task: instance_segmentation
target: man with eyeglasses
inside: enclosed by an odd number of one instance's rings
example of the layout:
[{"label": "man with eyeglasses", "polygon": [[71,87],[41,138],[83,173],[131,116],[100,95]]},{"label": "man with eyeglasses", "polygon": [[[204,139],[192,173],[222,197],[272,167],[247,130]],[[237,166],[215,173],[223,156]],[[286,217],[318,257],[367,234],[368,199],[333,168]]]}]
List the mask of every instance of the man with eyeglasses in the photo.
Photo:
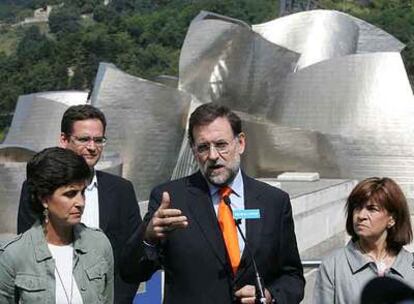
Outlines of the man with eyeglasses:
[{"label": "man with eyeglasses", "polygon": [[[79,105],[69,107],[63,115],[61,123],[61,133],[59,141],[60,146],[73,151],[83,157],[93,172],[93,177],[85,191],[85,208],[81,220],[86,226],[102,229],[109,239],[113,248],[114,258],[114,303],[130,304],[135,296],[138,285],[126,283],[120,278],[119,271],[121,252],[129,236],[137,230],[142,220],[133,186],[130,181],[108,173],[94,169],[102,154],[106,140],[105,136],[106,122],[104,114],[98,109],[90,105]],[[26,182],[23,183],[20,199],[18,217],[18,233],[22,233],[30,228],[35,220],[30,204]],[[92,275],[90,279],[99,279],[99,277]]]},{"label": "man with eyeglasses", "polygon": [[[256,303],[255,273],[252,260],[248,253],[248,245],[254,256],[264,284],[264,296],[261,303],[293,304],[302,301],[305,282],[297,247],[290,201],[287,193],[247,176],[240,168],[241,156],[246,146],[246,137],[242,130],[240,117],[224,106],[211,103],[202,105],[193,112],[190,118],[188,135],[191,148],[199,166],[199,171],[193,175],[158,186],[151,193],[148,211],[140,228],[130,239],[123,253],[134,264],[121,264],[121,273],[127,281],[137,282],[148,279],[155,270],[162,268],[165,272],[164,304],[207,304]],[[233,215],[240,214],[240,228],[247,240],[247,245],[237,228]],[[254,216],[241,216],[248,213]]]}]

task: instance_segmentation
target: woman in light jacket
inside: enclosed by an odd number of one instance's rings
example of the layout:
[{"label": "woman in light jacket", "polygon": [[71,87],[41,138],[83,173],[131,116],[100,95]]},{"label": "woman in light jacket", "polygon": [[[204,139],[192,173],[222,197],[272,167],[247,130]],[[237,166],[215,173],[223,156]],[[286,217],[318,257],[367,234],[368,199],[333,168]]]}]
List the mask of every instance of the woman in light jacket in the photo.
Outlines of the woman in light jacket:
[{"label": "woman in light jacket", "polygon": [[404,281],[410,284],[414,284],[414,264],[413,255],[402,247],[412,241],[412,234],[409,211],[406,199],[399,186],[392,180],[388,178],[379,178],[373,177],[360,182],[352,191],[347,201],[346,208],[347,215],[346,224],[346,229],[351,238],[346,246],[335,251],[323,261],[316,279],[313,300],[315,304],[359,303],[362,289],[372,279],[379,276],[387,276]]},{"label": "woman in light jacket", "polygon": [[82,157],[69,150],[58,148],[48,148],[35,155],[27,165],[27,180],[31,197],[33,210],[38,214],[39,219],[29,230],[4,245],[0,250],[0,303],[60,303],[68,304],[113,303],[113,258],[111,246],[107,238],[100,230],[88,228],[80,223],[84,205],[84,192],[88,181],[91,175],[90,169]]}]

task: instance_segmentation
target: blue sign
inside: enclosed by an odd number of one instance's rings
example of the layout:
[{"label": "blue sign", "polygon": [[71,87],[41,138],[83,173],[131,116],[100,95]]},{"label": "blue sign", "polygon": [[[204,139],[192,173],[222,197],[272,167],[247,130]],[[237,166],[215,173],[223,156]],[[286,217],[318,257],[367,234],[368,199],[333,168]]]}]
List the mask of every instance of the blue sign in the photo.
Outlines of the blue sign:
[{"label": "blue sign", "polygon": [[162,271],[157,271],[152,277],[149,281],[139,284],[141,285],[134,299],[133,304],[162,304],[162,285],[163,275]]},{"label": "blue sign", "polygon": [[234,209],[233,211],[233,215],[234,219],[259,219],[261,218],[260,213],[260,209]]}]

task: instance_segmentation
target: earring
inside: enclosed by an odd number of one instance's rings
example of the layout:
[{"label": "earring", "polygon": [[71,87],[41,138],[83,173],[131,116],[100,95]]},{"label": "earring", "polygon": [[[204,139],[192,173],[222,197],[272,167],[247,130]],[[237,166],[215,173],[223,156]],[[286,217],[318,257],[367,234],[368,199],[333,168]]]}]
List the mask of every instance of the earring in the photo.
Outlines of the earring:
[{"label": "earring", "polygon": [[44,223],[47,224],[48,224],[49,220],[49,216],[48,215],[49,213],[48,208],[45,208],[43,211]]}]

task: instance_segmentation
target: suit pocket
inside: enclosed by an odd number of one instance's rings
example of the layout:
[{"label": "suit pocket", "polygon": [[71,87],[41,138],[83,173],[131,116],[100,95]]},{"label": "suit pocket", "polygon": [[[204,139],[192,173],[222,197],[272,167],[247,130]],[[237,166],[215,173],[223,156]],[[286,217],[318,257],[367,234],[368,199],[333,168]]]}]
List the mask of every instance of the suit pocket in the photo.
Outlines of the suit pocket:
[{"label": "suit pocket", "polygon": [[47,283],[45,279],[33,274],[16,274],[15,284],[20,301],[20,303],[46,303],[47,299],[47,293],[46,289],[47,287]]}]

